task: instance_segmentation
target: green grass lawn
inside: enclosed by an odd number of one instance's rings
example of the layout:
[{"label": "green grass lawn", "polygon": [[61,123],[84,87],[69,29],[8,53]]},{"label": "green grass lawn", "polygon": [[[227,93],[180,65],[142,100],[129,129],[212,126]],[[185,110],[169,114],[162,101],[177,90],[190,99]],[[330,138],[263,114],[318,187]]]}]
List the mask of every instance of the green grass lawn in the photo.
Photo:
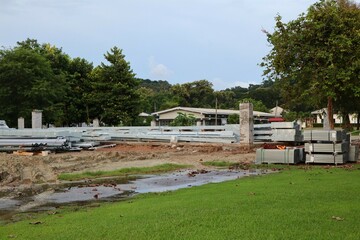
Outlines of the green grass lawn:
[{"label": "green grass lawn", "polygon": [[205,166],[210,166],[222,168],[227,168],[233,166],[238,163],[234,163],[226,161],[207,161],[200,163]]},{"label": "green grass lawn", "polygon": [[[139,195],[131,200],[109,204],[102,204],[97,208],[85,208],[75,212],[68,209],[60,209],[58,214],[54,215],[38,214],[36,218],[0,226],[0,239],[151,239],[331,239],[360,239],[360,171],[358,167],[349,170],[347,169],[314,167],[310,169],[293,168],[276,173],[261,176],[249,177],[223,183],[206,185],[172,192],[147,194]],[[35,222],[41,222],[41,224],[29,224]]]}]

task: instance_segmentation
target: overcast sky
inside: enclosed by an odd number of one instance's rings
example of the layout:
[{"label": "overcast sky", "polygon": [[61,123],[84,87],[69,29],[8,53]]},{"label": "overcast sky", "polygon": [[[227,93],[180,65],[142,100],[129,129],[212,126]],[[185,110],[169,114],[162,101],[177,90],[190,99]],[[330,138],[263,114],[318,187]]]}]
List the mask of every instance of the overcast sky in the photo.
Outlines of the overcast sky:
[{"label": "overcast sky", "polygon": [[261,32],[262,28],[272,32],[275,23],[274,18],[278,12],[286,22],[294,19],[316,1],[312,0],[126,0],[0,0],[0,46],[7,47],[14,47],[17,41],[22,41],[28,38],[36,39],[41,43],[50,43],[60,48],[72,57],[82,57],[96,65],[105,61],[103,55],[107,51],[114,46],[121,48],[137,77],[154,80],[168,80],[171,84],[188,82],[205,79],[213,83],[214,89],[218,90],[238,86],[246,87],[250,84],[262,83],[262,70],[258,65],[270,49],[266,40],[265,34]]}]

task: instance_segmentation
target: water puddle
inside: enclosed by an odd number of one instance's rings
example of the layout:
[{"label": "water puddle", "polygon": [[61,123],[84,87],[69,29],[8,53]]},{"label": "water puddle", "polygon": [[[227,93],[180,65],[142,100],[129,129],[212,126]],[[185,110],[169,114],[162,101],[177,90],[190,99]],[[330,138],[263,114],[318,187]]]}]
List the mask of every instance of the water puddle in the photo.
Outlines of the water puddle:
[{"label": "water puddle", "polygon": [[181,171],[173,173],[122,178],[98,179],[93,181],[71,182],[65,183],[52,188],[39,194],[16,198],[0,198],[0,218],[6,221],[10,220],[12,215],[21,212],[34,212],[48,210],[52,210],[60,206],[77,203],[82,204],[104,201],[117,201],[131,197],[135,194],[142,193],[172,191],[183,188],[187,188],[211,183],[215,183],[232,180],[246,176],[264,174],[265,172],[261,170],[243,170],[235,171],[223,170],[207,171],[202,170],[198,171]]}]

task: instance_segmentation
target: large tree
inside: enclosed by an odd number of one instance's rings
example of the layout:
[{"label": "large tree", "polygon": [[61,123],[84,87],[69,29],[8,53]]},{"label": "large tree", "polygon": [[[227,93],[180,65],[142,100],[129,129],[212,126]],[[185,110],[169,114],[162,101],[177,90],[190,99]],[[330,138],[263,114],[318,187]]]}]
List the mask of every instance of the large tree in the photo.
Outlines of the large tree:
[{"label": "large tree", "polygon": [[72,123],[76,123],[89,122],[88,105],[85,98],[86,94],[91,91],[90,79],[90,75],[93,69],[93,65],[86,60],[81,58],[73,58],[70,62],[67,79],[68,89],[64,103],[64,116],[65,124],[68,125]]},{"label": "large tree", "polygon": [[40,44],[36,39],[29,39],[29,38],[24,41],[18,42],[16,48],[30,50],[40,55],[47,60],[50,65],[53,75],[49,81],[51,82],[53,89],[56,93],[57,97],[56,101],[53,101],[51,105],[43,109],[44,122],[54,124],[58,126],[68,125],[73,122],[85,121],[77,118],[77,115],[68,110],[78,108],[72,104],[81,96],[73,97],[75,88],[72,84],[74,81],[74,74],[71,70],[75,68],[71,65],[72,61],[70,57],[59,48],[49,43]]},{"label": "large tree", "polygon": [[31,49],[24,48],[20,46],[13,49],[8,49],[0,51],[0,97],[1,111],[0,118],[3,118],[7,120],[11,126],[16,126],[17,118],[20,117],[25,117],[25,119],[29,120],[33,109],[49,110],[62,96],[63,84],[59,82],[51,67],[50,62],[43,56],[39,53]]},{"label": "large tree", "polygon": [[284,99],[291,107],[303,102],[307,102],[318,107],[327,102],[330,127],[334,129],[333,114],[333,107],[334,101],[341,110],[341,105],[348,104],[347,102],[339,101],[343,95],[360,96],[359,72],[360,64],[360,8],[358,4],[348,0],[322,0],[310,6],[306,14],[301,14],[297,19],[287,23],[283,22],[281,16],[276,17],[275,31],[271,33],[265,31],[272,49],[261,65],[266,68],[264,74],[271,80],[275,80],[281,88]]},{"label": "large tree", "polygon": [[215,107],[215,96],[212,83],[206,80],[198,80],[200,81],[195,81],[182,84],[177,84],[172,86],[171,90],[180,106],[187,107]]},{"label": "large tree", "polygon": [[100,121],[101,121],[108,125],[131,125],[135,120],[139,112],[138,103],[139,97],[136,89],[138,85],[138,81],[135,79],[135,75],[131,69],[129,62],[126,61],[121,49],[114,47],[104,55],[109,64],[102,63],[91,72],[91,90],[86,97],[89,108],[89,113],[90,117],[99,117]]}]

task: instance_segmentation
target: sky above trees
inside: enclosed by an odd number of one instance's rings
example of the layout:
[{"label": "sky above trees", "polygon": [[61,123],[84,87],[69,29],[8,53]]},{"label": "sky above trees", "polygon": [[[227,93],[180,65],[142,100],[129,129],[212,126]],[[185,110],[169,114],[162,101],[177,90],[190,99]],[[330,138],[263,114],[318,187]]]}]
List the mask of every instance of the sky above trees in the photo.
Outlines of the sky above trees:
[{"label": "sky above trees", "polygon": [[104,60],[103,53],[115,45],[123,49],[123,53],[137,77],[146,79],[159,80],[167,80],[172,84],[189,82],[204,79],[211,81],[217,90],[238,86],[246,87],[250,84],[260,83],[262,79],[262,68],[258,66],[262,59],[270,50],[262,29],[272,32],[275,24],[275,17],[278,12],[285,21],[294,19],[316,1],[312,0],[261,0],[257,1],[249,0],[185,0],[179,1],[151,0],[118,1],[112,0],[97,1],[93,0],[65,0],[61,1],[53,0],[0,0],[0,46],[7,47],[14,47],[17,41],[22,41],[28,38],[36,39],[40,42],[49,42],[62,49],[73,58],[82,57],[97,65]]}]

